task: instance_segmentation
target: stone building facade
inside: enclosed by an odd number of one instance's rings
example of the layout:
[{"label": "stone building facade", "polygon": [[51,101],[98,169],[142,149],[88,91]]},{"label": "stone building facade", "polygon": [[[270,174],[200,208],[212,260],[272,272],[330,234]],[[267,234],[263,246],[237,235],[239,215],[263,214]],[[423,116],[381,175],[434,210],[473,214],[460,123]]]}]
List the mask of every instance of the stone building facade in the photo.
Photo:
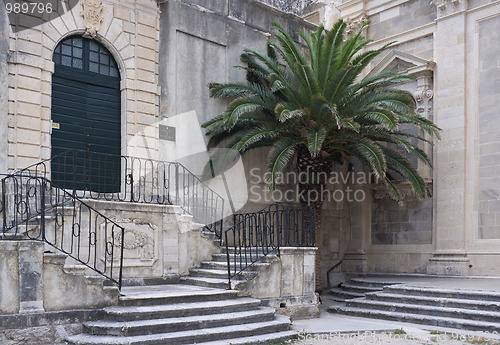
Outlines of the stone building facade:
[{"label": "stone building facade", "polygon": [[2,136],[3,156],[1,170],[21,169],[39,161],[50,158],[51,152],[50,139],[53,128],[51,121],[51,85],[54,68],[52,57],[56,45],[67,37],[85,35],[99,42],[110,51],[116,62],[121,76],[120,88],[122,100],[121,105],[122,128],[121,151],[125,153],[142,156],[141,147],[131,147],[126,143],[134,134],[141,131],[144,127],[155,123],[158,116],[159,90],[158,81],[159,7],[155,1],[100,2],[95,13],[97,20],[93,20],[91,10],[92,2],[85,2],[71,7],[69,11],[59,10],[64,14],[51,20],[45,20],[39,25],[25,29],[6,26],[7,18],[6,12],[2,11],[3,32],[2,39],[9,51],[2,51],[2,56],[7,56],[7,64],[8,78],[3,79],[2,94],[9,95],[8,100],[3,100],[1,120],[4,128],[8,128],[6,136]]},{"label": "stone building facade", "polygon": [[[343,18],[354,31],[367,20],[371,23],[364,33],[373,41],[368,47],[376,49],[389,42],[396,41],[367,71],[394,70],[416,76],[414,84],[404,86],[414,93],[418,112],[433,120],[442,130],[441,140],[435,140],[431,152],[435,163],[432,171],[421,171],[432,185],[433,199],[416,200],[409,192],[398,205],[374,184],[365,189],[372,196],[363,203],[352,203],[349,207],[350,222],[337,223],[340,216],[332,211],[330,224],[336,224],[329,231],[333,236],[322,238],[322,246],[334,254],[324,258],[325,270],[343,257],[343,270],[347,272],[376,272],[421,273],[449,275],[498,275],[500,260],[500,227],[498,221],[498,181],[499,123],[497,111],[500,76],[500,49],[497,43],[500,21],[500,1],[481,0],[438,0],[428,1],[412,0],[388,1],[350,0],[324,4],[336,18]],[[320,17],[325,8],[314,13],[328,26],[333,20]],[[339,242],[347,243],[347,247],[339,248]]]}]

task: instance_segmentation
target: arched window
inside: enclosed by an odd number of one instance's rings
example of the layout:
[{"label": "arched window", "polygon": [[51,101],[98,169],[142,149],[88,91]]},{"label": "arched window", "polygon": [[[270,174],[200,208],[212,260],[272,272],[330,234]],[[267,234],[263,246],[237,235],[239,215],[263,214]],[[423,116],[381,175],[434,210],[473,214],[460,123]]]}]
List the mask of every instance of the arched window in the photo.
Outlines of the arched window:
[{"label": "arched window", "polygon": [[[52,134],[51,138],[52,152],[52,179],[63,188],[104,192],[117,191],[120,172],[121,134],[121,108],[120,77],[117,65],[110,52],[97,41],[77,36],[72,36],[61,41],[54,50],[53,58],[55,69],[52,79]],[[71,157],[63,152],[74,149]]]}]

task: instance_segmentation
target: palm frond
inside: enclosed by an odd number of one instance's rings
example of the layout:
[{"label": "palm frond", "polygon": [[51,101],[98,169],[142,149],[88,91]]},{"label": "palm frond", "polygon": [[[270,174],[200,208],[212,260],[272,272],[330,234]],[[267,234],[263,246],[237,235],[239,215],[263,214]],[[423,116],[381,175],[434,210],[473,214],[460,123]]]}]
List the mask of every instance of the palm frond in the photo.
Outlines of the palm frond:
[{"label": "palm frond", "polygon": [[386,147],[381,147],[384,153],[387,160],[388,165],[392,170],[396,171],[402,175],[405,179],[409,181],[412,187],[415,192],[419,197],[424,198],[431,196],[431,194],[424,180],[418,173],[411,163],[402,155],[396,151],[390,148]]},{"label": "palm frond", "polygon": [[268,159],[268,170],[269,174],[267,174],[266,179],[266,183],[269,189],[272,191],[275,189],[278,173],[282,171],[286,165],[291,159],[295,152],[296,143],[289,139],[283,139],[283,140],[276,142],[269,152]]},{"label": "palm frond", "polygon": [[320,152],[327,133],[326,129],[322,127],[318,128],[309,128],[308,132],[307,133],[307,146],[312,157],[316,157],[319,153]]},{"label": "palm frond", "polygon": [[238,154],[259,147],[269,147],[267,184],[271,190],[275,188],[277,173],[283,169],[297,150],[308,155],[312,161],[323,162],[341,161],[353,156],[374,172],[381,178],[393,196],[398,199],[400,195],[395,185],[388,177],[388,172],[393,171],[409,181],[417,194],[422,197],[429,196],[430,192],[408,157],[414,157],[428,166],[432,166],[430,156],[419,146],[422,142],[432,144],[432,137],[439,137],[439,129],[432,121],[421,116],[415,112],[416,105],[412,94],[400,88],[401,84],[414,80],[411,76],[390,72],[377,73],[361,79],[368,64],[393,42],[377,50],[366,50],[369,40],[362,36],[362,28],[355,34],[345,39],[346,23],[339,19],[329,32],[320,25],[314,33],[299,32],[299,36],[308,48],[306,52],[279,24],[272,24],[277,31],[275,43],[267,42],[267,52],[263,53],[247,48],[239,57],[244,66],[235,66],[246,71],[248,82],[213,83],[209,85],[211,97],[230,100],[224,113],[203,124],[210,138],[209,147],[224,146],[227,151],[215,152],[212,161],[207,168],[212,173],[221,171],[235,160]]}]

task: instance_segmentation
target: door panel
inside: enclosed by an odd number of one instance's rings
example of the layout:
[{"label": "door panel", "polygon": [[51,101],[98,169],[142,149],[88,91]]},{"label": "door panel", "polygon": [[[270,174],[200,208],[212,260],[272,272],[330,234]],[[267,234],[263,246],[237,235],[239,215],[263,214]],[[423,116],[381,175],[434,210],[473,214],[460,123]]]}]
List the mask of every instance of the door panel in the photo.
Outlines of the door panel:
[{"label": "door panel", "polygon": [[[52,180],[62,188],[93,191],[98,192],[113,192],[119,190],[120,163],[121,143],[121,106],[120,81],[119,77],[94,73],[89,70],[89,49],[91,42],[95,50],[96,42],[81,38],[70,38],[62,42],[66,49],[62,50],[57,47],[54,54],[55,70],[52,82],[52,119],[58,129],[54,128],[52,132]],[[78,44],[72,51],[78,51],[79,56],[83,56],[83,64],[78,69],[72,66],[64,65],[64,61],[68,61],[69,57],[63,54],[71,54],[72,50],[66,47],[72,44]],[[116,69],[113,75],[117,75],[116,65],[110,53],[101,46],[100,54],[108,53],[110,59],[103,59],[110,68]],[[69,155],[57,156],[70,149],[82,150]],[[83,55],[78,49],[83,46]]]}]

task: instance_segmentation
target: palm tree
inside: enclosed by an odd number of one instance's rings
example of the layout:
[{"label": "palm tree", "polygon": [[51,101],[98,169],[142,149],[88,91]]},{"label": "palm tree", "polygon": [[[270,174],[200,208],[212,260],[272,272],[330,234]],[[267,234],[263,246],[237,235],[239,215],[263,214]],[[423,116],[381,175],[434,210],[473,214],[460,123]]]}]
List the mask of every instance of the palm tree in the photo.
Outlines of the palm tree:
[{"label": "palm tree", "polygon": [[[350,37],[345,36],[346,24],[340,19],[329,32],[321,25],[314,33],[299,32],[306,45],[305,53],[283,28],[276,24],[272,24],[278,32],[275,36],[278,44],[268,43],[267,55],[247,48],[241,56],[241,60],[247,66],[237,66],[247,71],[247,82],[210,83],[211,97],[229,99],[230,103],[224,112],[202,125],[210,136],[209,148],[217,147],[221,144],[228,149],[216,153],[210,167],[212,174],[217,174],[225,170],[238,155],[254,148],[266,146],[270,148],[267,159],[267,187],[274,191],[278,175],[293,159],[297,171],[311,176],[299,187],[305,191],[321,191],[327,183],[325,176],[330,173],[335,163],[346,165],[353,157],[369,168],[387,187],[396,200],[400,195],[393,180],[388,176],[391,171],[399,173],[402,178],[409,181],[415,193],[423,199],[431,194],[423,179],[409,160],[407,156],[415,156],[427,165],[432,166],[429,157],[417,144],[426,141],[423,135],[411,135],[400,126],[416,126],[422,134],[438,135],[439,130],[433,122],[416,114],[414,99],[410,93],[397,88],[398,84],[412,80],[410,76],[386,72],[360,78],[361,73],[371,61],[392,43],[377,50],[363,50],[370,41],[363,37],[362,30]],[[320,238],[322,198],[311,200],[306,197],[299,202],[312,204],[316,211],[316,239]],[[316,290],[322,290],[318,252],[316,259]],[[300,195],[314,195],[306,192]]]}]

